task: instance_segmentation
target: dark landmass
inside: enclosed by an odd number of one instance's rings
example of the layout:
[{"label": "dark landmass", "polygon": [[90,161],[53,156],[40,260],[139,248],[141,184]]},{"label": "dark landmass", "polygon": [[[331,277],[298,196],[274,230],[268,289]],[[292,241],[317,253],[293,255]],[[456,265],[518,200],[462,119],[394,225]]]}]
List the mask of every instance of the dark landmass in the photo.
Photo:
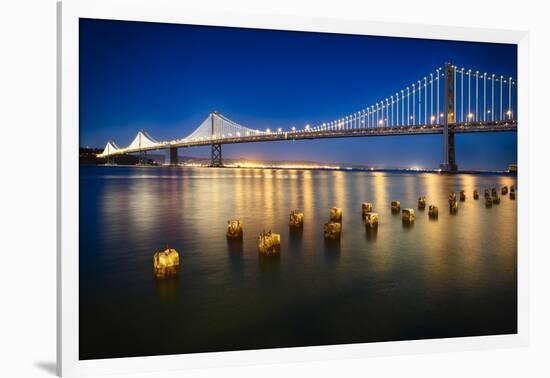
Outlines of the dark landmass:
[{"label": "dark landmass", "polygon": [[[108,163],[107,158],[100,158],[96,156],[104,150],[93,148],[79,148],[79,161],[81,165],[104,165]],[[139,156],[135,155],[121,155],[113,157],[111,163],[119,165],[135,165],[139,164]],[[153,156],[147,156],[145,164],[150,165],[159,165],[156,159],[153,158]]]},{"label": "dark landmass", "polygon": [[[255,162],[256,165],[251,166],[247,159],[243,158],[234,159],[228,158],[224,158],[224,163],[226,168],[241,168],[262,169],[266,168],[283,169],[328,170],[359,171],[386,172],[403,173],[403,172],[434,173],[448,174],[437,169],[425,169],[421,168],[417,169],[394,167],[372,167],[354,164],[320,162],[307,160],[299,161],[288,161],[284,160]],[[80,148],[80,165],[108,165],[107,158],[99,158],[95,156],[104,150],[95,148]],[[193,157],[179,156],[178,161],[180,166],[208,166],[210,163],[210,159]],[[112,158],[111,164],[132,166],[140,164],[138,155],[121,155]],[[510,169],[499,171],[461,170],[455,173],[480,174],[504,174],[517,175],[517,165],[511,165]],[[164,155],[154,154],[147,154],[145,165],[156,166],[163,166],[165,159]]]}]

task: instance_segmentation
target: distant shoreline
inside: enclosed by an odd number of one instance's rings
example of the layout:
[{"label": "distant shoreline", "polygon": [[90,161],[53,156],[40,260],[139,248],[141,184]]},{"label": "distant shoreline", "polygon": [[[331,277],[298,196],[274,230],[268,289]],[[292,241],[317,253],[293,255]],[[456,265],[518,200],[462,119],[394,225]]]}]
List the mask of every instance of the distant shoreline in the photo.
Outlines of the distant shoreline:
[{"label": "distant shoreline", "polygon": [[167,168],[174,169],[197,168],[239,169],[270,170],[297,170],[320,171],[333,171],[356,172],[373,172],[396,173],[432,173],[444,175],[470,174],[485,175],[500,175],[517,176],[517,172],[503,171],[466,170],[459,170],[456,172],[443,172],[438,169],[417,169],[395,168],[370,168],[348,167],[299,167],[277,166],[239,166],[231,165],[220,167],[211,167],[204,165],[181,165],[175,166],[155,165],[115,164],[111,165],[103,164],[80,164],[81,167],[86,166],[113,168],[119,167],[132,168]]}]

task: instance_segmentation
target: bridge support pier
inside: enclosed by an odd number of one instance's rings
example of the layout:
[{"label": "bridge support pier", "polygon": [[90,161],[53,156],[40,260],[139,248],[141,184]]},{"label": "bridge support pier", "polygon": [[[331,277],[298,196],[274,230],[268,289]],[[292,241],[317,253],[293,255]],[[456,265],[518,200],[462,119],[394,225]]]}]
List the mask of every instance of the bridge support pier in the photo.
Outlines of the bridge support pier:
[{"label": "bridge support pier", "polygon": [[444,77],[445,75],[443,96],[444,98],[444,115],[443,150],[443,161],[440,165],[441,170],[445,172],[456,172],[458,168],[455,157],[455,137],[453,132],[449,128],[449,124],[455,124],[455,72],[456,68],[450,63],[446,63],[444,69]]},{"label": "bridge support pier", "polygon": [[457,172],[458,168],[455,157],[455,137],[454,133],[450,132],[446,132],[443,136],[444,140],[443,139],[444,151],[444,157],[443,161],[440,165],[441,170],[447,172]]},{"label": "bridge support pier", "polygon": [[147,152],[145,151],[139,151],[138,161],[138,165],[147,165]]},{"label": "bridge support pier", "polygon": [[171,166],[177,166],[178,164],[178,148],[176,147],[167,147],[165,150],[165,160],[164,165]]},{"label": "bridge support pier", "polygon": [[219,167],[223,166],[222,155],[222,147],[220,143],[213,143],[212,145],[211,158],[211,162],[210,166],[213,167]]},{"label": "bridge support pier", "polygon": [[107,155],[107,160],[106,164],[109,165],[114,165],[116,164],[115,157],[113,155],[109,155],[108,157]]}]

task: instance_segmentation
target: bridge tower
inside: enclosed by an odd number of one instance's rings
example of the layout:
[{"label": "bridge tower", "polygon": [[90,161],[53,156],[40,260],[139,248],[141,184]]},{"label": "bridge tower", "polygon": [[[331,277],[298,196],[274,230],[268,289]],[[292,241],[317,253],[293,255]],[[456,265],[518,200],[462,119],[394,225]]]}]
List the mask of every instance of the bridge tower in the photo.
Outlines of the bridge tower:
[{"label": "bridge tower", "polygon": [[[213,167],[222,167],[223,165],[222,154],[222,147],[221,143],[212,143],[211,148],[211,162],[210,166]],[[210,115],[211,123],[211,136],[215,136],[215,117],[218,113],[219,112],[215,111]]]},{"label": "bridge tower", "polygon": [[455,72],[456,68],[450,63],[446,63],[444,69],[444,76],[445,76],[443,93],[444,101],[444,121],[443,144],[443,161],[440,165],[441,170],[447,172],[454,172],[458,170],[455,157],[455,133],[449,130],[449,124],[454,124],[456,119],[454,106],[455,102]]},{"label": "bridge tower", "polygon": [[165,148],[165,165],[172,166],[177,166],[178,164],[178,148],[169,146]]}]

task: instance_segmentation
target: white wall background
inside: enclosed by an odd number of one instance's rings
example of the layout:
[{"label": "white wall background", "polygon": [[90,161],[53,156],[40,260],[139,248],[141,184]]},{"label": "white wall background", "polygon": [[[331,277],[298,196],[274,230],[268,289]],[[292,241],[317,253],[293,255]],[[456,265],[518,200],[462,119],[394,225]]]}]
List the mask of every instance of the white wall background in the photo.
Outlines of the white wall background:
[{"label": "white wall background", "polygon": [[[2,137],[0,189],[0,354],[0,377],[36,377],[53,375],[55,363],[55,173],[56,13],[54,0],[22,0],[2,3],[0,15],[0,128]],[[531,205],[530,240],[531,266],[531,344],[528,348],[474,352],[422,355],[237,368],[187,371],[186,375],[192,377],[249,377],[314,376],[323,377],[366,376],[472,377],[483,376],[516,377],[521,376],[550,377],[550,293],[550,248],[546,243],[546,226],[550,223],[544,192],[547,187],[549,162],[547,157],[550,125],[544,122],[550,118],[550,81],[547,66],[550,61],[550,22],[544,1],[463,1],[397,0],[372,2],[341,0],[324,3],[318,0],[231,0],[185,0],[192,7],[343,18],[362,18],[370,20],[517,29],[531,30],[531,90],[530,193],[520,192],[519,196],[529,196]],[[161,377],[178,376],[182,374],[157,374]]]}]

